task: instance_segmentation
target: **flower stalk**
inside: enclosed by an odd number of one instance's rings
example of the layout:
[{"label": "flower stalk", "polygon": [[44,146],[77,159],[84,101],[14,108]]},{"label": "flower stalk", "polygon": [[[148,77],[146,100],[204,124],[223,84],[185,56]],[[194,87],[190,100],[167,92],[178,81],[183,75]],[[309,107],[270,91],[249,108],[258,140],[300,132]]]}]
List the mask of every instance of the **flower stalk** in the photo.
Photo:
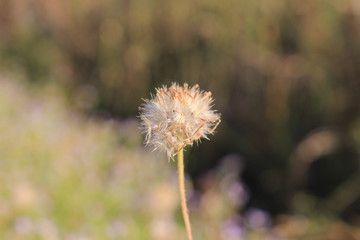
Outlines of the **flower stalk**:
[{"label": "flower stalk", "polygon": [[183,149],[182,149],[177,153],[178,169],[179,187],[182,213],[185,224],[187,235],[188,240],[192,240],[192,234],[190,221],[187,207],[186,198],[185,184],[184,171],[184,164]]}]

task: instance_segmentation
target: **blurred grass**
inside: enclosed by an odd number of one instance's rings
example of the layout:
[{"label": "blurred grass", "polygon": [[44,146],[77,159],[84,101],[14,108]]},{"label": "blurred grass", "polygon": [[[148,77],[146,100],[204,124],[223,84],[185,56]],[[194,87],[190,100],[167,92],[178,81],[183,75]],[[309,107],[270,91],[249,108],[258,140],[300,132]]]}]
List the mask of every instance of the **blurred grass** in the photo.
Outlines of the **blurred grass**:
[{"label": "blurred grass", "polygon": [[[142,97],[161,83],[172,81],[197,83],[213,90],[218,97],[217,105],[224,109],[233,101],[241,100],[259,107],[263,101],[269,102],[264,117],[279,124],[286,122],[291,114],[292,95],[305,91],[318,102],[313,108],[332,118],[350,101],[347,87],[359,88],[354,79],[358,74],[357,68],[359,50],[358,41],[359,9],[356,2],[351,0],[308,1],[304,2],[279,0],[273,1],[228,0],[224,2],[199,0],[191,2],[180,2],[171,0],[141,1],[116,0],[75,2],[69,0],[35,1],[3,0],[2,4],[0,61],[2,71],[25,72],[31,81],[40,82],[51,79],[63,84],[74,97],[82,97],[91,102],[90,106],[121,115],[134,115]],[[343,103],[333,102],[336,96],[343,98]]]},{"label": "blurred grass", "polygon": [[[162,217],[161,212],[153,213],[150,199],[154,193],[159,193],[158,197],[164,209],[162,210],[175,225],[174,211],[177,207],[176,188],[168,180],[172,173],[165,159],[156,159],[139,148],[140,140],[136,121],[129,122],[120,127],[114,122],[103,123],[95,120],[87,120],[67,110],[59,92],[53,88],[37,94],[35,99],[21,85],[2,80],[0,94],[1,162],[1,196],[0,239],[150,239],[149,224]],[[119,144],[120,137],[127,138],[126,142]],[[168,199],[168,206],[163,202],[163,198]]]}]

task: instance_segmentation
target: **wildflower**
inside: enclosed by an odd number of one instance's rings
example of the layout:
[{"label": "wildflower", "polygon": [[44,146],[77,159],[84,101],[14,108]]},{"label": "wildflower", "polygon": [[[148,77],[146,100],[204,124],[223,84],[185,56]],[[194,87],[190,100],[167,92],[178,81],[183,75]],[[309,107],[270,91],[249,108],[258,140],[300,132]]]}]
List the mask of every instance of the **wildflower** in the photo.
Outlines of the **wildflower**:
[{"label": "wildflower", "polygon": [[166,86],[156,89],[156,95],[150,100],[144,100],[145,102],[140,108],[141,127],[145,135],[145,144],[154,146],[154,150],[159,149],[167,152],[169,158],[177,155],[179,187],[182,211],[186,229],[188,240],[193,240],[190,221],[186,201],[184,173],[184,163],[183,150],[186,145],[191,145],[202,138],[208,139],[207,135],[212,134],[220,122],[220,115],[211,109],[213,100],[211,96],[211,92],[201,91],[197,84],[190,88],[186,82],[182,87],[174,83],[168,89]]},{"label": "wildflower", "polygon": [[175,155],[186,146],[198,141],[202,138],[208,139],[207,135],[212,134],[220,122],[220,114],[216,113],[212,108],[213,99],[211,96],[211,92],[201,91],[197,84],[190,88],[186,82],[182,87],[174,83],[169,88],[165,86],[161,88],[156,89],[156,95],[149,100],[145,98],[145,102],[140,108],[141,128],[145,136],[145,144],[153,146],[154,150],[158,149],[166,152],[169,158]]}]

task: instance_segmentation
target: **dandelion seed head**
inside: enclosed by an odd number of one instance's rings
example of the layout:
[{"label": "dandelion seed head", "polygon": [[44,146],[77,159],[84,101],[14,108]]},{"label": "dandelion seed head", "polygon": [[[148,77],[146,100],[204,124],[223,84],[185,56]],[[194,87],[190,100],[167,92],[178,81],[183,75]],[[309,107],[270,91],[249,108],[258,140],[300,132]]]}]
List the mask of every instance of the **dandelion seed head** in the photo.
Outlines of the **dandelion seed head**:
[{"label": "dandelion seed head", "polygon": [[152,146],[154,150],[159,149],[166,152],[169,158],[173,156],[187,145],[193,145],[194,142],[198,142],[202,138],[208,139],[208,135],[213,133],[220,122],[220,116],[212,107],[213,99],[210,92],[200,90],[197,84],[190,88],[186,83],[182,86],[174,83],[169,87],[165,86],[156,89],[156,95],[151,95],[152,99],[145,99],[140,109],[141,127],[142,131],[145,135],[145,145]]}]

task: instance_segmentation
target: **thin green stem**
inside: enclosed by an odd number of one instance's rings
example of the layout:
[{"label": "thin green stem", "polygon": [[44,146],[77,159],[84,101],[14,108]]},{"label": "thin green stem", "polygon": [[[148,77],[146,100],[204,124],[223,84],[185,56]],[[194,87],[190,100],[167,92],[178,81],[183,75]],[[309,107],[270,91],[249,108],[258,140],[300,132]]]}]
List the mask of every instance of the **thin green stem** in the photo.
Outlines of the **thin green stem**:
[{"label": "thin green stem", "polygon": [[182,209],[183,217],[185,224],[188,240],[192,240],[193,239],[192,236],[191,226],[190,222],[189,217],[186,200],[185,186],[184,171],[184,163],[183,150],[181,149],[178,153],[177,155],[178,165],[179,188],[180,192],[181,205]]}]

